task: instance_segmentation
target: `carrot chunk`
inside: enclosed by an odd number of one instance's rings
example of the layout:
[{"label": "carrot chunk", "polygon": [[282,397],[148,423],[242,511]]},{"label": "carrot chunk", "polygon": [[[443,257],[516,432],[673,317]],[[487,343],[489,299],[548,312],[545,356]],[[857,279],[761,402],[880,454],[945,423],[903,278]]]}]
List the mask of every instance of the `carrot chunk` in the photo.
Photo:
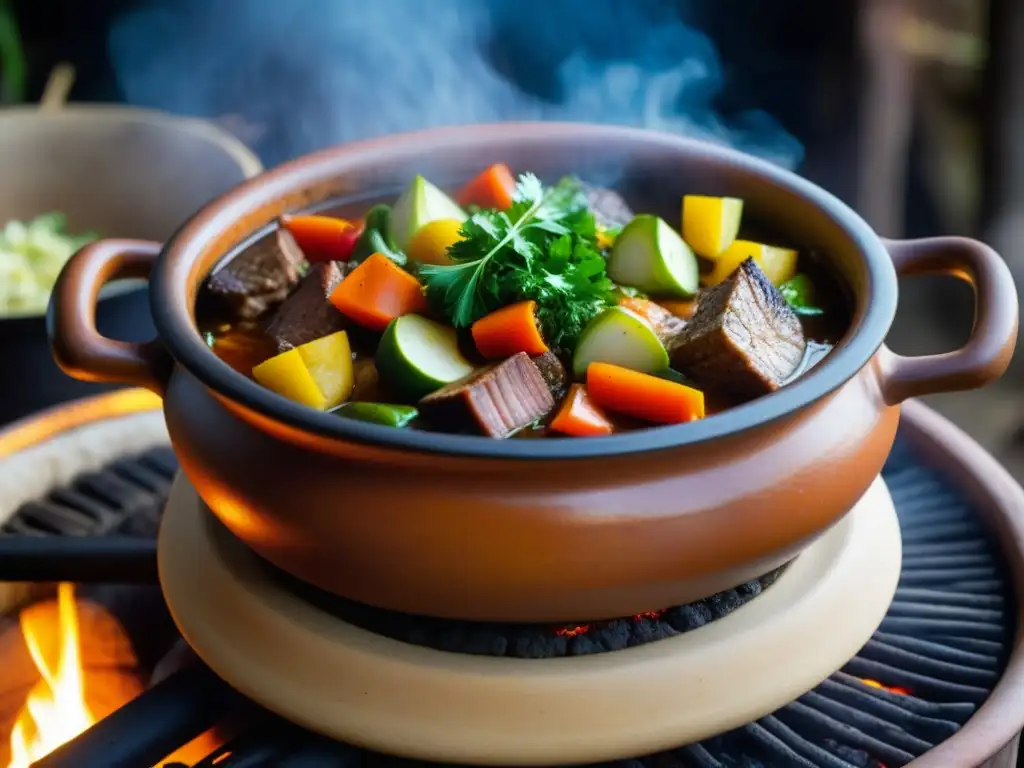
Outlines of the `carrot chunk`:
[{"label": "carrot chunk", "polygon": [[341,312],[357,323],[372,330],[383,331],[392,320],[406,314],[423,312],[427,311],[427,303],[422,287],[415,277],[405,271],[383,254],[374,253],[355,269],[339,284],[330,297],[331,303]]},{"label": "carrot chunk", "polygon": [[574,383],[570,388],[569,392],[550,426],[554,430],[570,436],[598,436],[611,434],[614,426],[589,397],[586,389],[581,383]]},{"label": "carrot chunk", "polygon": [[595,362],[588,365],[586,377],[589,397],[599,406],[611,411],[658,423],[669,424],[683,423],[703,418],[705,414],[704,396],[701,391],[681,384],[606,363]]},{"label": "carrot chunk", "polygon": [[549,351],[539,328],[536,316],[536,301],[530,300],[503,307],[476,321],[470,329],[477,349],[485,358],[496,359],[509,357],[519,352],[525,352],[532,356],[539,355]]},{"label": "carrot chunk", "polygon": [[486,169],[464,186],[457,195],[456,200],[460,205],[465,206],[473,204],[481,207],[505,210],[513,204],[513,195],[516,185],[515,179],[506,164],[498,163]]}]

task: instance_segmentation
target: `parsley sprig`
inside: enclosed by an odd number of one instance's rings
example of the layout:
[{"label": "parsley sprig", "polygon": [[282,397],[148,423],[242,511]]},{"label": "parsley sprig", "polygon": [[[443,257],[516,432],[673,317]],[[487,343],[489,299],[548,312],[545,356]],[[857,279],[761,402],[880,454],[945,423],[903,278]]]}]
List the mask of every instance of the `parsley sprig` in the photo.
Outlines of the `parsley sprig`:
[{"label": "parsley sprig", "polygon": [[548,344],[558,349],[570,349],[586,323],[614,300],[614,286],[605,271],[605,261],[598,249],[596,225],[578,180],[567,178],[547,190],[532,173],[519,177],[512,207],[508,211],[478,210],[462,225],[462,239],[448,248],[452,266],[421,265],[418,274],[433,305],[457,327],[466,327],[493,310],[513,302],[531,299],[537,301],[538,318]]},{"label": "parsley sprig", "polygon": [[780,292],[793,311],[799,316],[814,316],[823,314],[824,310],[816,305],[814,284],[806,274],[798,273],[792,278],[782,283],[779,287]]}]

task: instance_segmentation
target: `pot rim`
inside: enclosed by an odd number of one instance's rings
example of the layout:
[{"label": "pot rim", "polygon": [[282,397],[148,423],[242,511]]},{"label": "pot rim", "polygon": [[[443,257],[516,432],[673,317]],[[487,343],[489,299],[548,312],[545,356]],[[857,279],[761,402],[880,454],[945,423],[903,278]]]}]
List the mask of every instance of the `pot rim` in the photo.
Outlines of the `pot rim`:
[{"label": "pot rim", "polygon": [[[580,459],[640,453],[699,444],[758,428],[812,405],[847,382],[868,364],[880,347],[895,315],[898,289],[895,270],[887,250],[868,224],[838,198],[794,173],[735,150],[671,134],[644,129],[592,124],[526,122],[447,127],[349,143],[302,156],[241,184],[203,208],[180,228],[165,246],[151,279],[151,308],[160,337],[175,360],[220,397],[271,420],[320,437],[406,451],[494,459]],[[817,206],[855,247],[866,267],[866,280],[858,294],[850,329],[829,355],[806,374],[776,392],[699,421],[586,439],[496,440],[484,437],[398,429],[346,419],[287,400],[232,369],[206,346],[193,317],[196,292],[206,273],[192,269],[212,243],[217,243],[220,258],[259,229],[230,233],[231,243],[225,243],[225,220],[232,222],[265,211],[301,190],[327,184],[348,169],[371,167],[376,158],[393,154],[418,154],[503,143],[541,144],[575,138],[601,139],[622,145],[645,144],[681,159],[698,155],[710,156],[719,164],[753,176],[761,183],[805,199]]]}]

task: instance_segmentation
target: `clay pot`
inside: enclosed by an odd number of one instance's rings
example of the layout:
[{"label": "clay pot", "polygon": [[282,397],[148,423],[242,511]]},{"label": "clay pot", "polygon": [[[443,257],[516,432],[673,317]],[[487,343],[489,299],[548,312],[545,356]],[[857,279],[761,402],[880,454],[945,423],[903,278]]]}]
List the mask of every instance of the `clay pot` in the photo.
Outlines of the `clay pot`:
[{"label": "clay pot", "polygon": [[[616,617],[687,602],[753,578],[787,561],[848,512],[880,471],[896,431],[900,402],[915,395],[976,387],[997,378],[1006,368],[1016,340],[1018,311],[1014,285],[1000,257],[981,243],[959,238],[883,243],[853,211],[819,188],[774,166],[725,149],[654,132],[592,125],[516,124],[448,129],[352,144],[302,158],[246,183],[203,209],[166,244],[110,239],[82,250],[63,273],[53,304],[52,340],[56,359],[73,376],[143,385],[163,395],[171,440],[188,477],[221,522],[262,557],[302,579],[351,599],[405,612],[481,620],[543,621]],[[826,360],[782,391],[699,422],[599,438],[502,441],[388,428],[345,420],[291,403],[242,376],[214,356],[196,330],[193,308],[202,279],[237,244],[288,211],[381,191],[389,195],[419,171],[441,185],[454,185],[498,159],[548,178],[575,171],[598,183],[614,183],[642,208],[678,217],[678,200],[686,191],[744,197],[749,213],[792,242],[823,249],[852,297],[853,317],[849,333]],[[950,271],[975,286],[977,320],[969,342],[955,353],[921,358],[902,358],[882,346],[897,305],[897,275]],[[100,336],[91,320],[97,292],[108,279],[125,274],[151,277],[150,294],[159,339],[147,344],[121,344]]]},{"label": "clay pot", "polygon": [[[67,214],[69,233],[93,232],[163,241],[187,218],[207,202],[262,170],[259,160],[234,137],[202,121],[145,110],[114,106],[65,106],[59,109],[9,108],[0,111],[0,225],[11,219],[27,220],[52,210]],[[44,312],[0,316],[0,346],[5,354],[0,371],[0,424],[57,403],[110,388],[69,379],[55,366],[47,341]],[[104,333],[120,339],[143,340],[153,333],[144,283],[109,285],[97,307],[97,323]]]}]

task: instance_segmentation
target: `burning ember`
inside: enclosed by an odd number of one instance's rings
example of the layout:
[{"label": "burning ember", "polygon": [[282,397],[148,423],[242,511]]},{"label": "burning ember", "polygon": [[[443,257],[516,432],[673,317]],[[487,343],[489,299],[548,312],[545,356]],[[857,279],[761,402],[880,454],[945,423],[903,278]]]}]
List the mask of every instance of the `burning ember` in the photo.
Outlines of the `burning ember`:
[{"label": "burning ember", "polygon": [[888,686],[871,679],[862,679],[859,680],[870,687],[888,691],[889,692],[900,695],[910,695],[911,693],[908,689],[897,687]]},{"label": "burning ember", "polygon": [[[592,629],[602,625],[593,625],[586,624],[582,625],[570,625],[559,627],[554,630],[554,634],[559,637],[570,638],[584,634],[588,632]],[[638,614],[631,617],[631,621],[638,622],[646,619],[653,620],[657,620],[665,613],[665,609],[664,610],[650,611]]]},{"label": "burning ember", "polygon": [[78,618],[72,584],[61,584],[58,589],[57,659],[47,659],[42,649],[49,640],[53,629],[47,622],[33,621],[33,614],[24,610],[21,615],[21,628],[27,648],[41,678],[31,690],[12,730],[11,737],[11,760],[7,768],[25,768],[90,727],[96,721],[85,699],[83,664],[81,660]]}]

